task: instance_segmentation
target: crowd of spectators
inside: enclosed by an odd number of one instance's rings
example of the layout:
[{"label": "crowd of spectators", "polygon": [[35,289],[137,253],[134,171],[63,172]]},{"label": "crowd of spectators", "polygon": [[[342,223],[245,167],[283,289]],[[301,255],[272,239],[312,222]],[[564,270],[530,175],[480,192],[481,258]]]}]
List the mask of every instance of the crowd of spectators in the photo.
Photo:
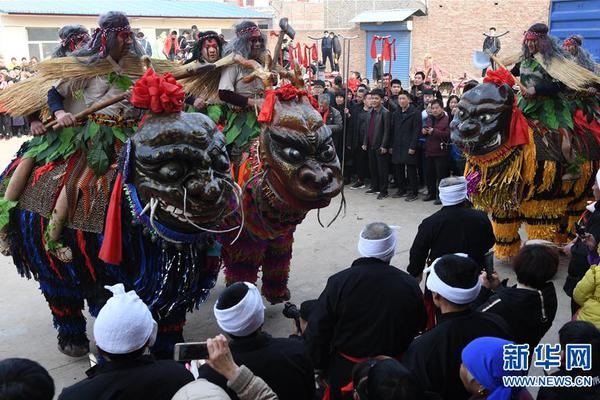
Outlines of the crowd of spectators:
[{"label": "crowd of spectators", "polygon": [[[7,63],[1,55],[0,57],[0,90],[3,90],[9,86],[29,78],[34,72],[35,66],[38,62],[38,58],[34,56],[29,59],[22,57],[19,63],[16,57],[12,57]],[[27,120],[23,117],[11,117],[5,114],[0,105],[0,139],[8,139],[14,136],[20,137],[28,132]]]}]

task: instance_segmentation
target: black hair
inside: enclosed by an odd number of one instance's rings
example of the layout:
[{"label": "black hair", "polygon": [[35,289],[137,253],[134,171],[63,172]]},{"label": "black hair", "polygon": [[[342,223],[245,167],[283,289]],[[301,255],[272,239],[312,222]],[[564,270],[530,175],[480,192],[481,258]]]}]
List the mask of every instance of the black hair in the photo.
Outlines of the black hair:
[{"label": "black hair", "polygon": [[362,79],[361,77],[361,73],[358,71],[354,71],[352,72],[356,75],[356,79],[360,79],[358,80]]},{"label": "black hair", "polygon": [[324,34],[330,33],[326,30],[325,29]]},{"label": "black hair", "polygon": [[183,34],[190,34],[190,32],[186,30],[186,31],[183,32]]},{"label": "black hair", "polygon": [[171,31],[170,35],[177,34],[179,33],[175,30],[174,30],[172,31]]},{"label": "black hair", "polygon": [[401,80],[400,80],[396,78],[391,80],[390,85],[399,84],[401,87],[402,83]]},{"label": "black hair", "polygon": [[142,31],[138,31],[136,35],[138,38],[143,38],[145,36],[143,32]]},{"label": "black hair", "polygon": [[496,31],[496,28],[494,27],[490,27],[489,30],[493,30]]},{"label": "black hair", "polygon": [[345,95],[344,91],[340,90],[336,90],[334,96],[335,97],[345,97]]},{"label": "black hair", "polygon": [[382,98],[384,97],[384,93],[382,89],[376,88],[377,89],[373,89],[370,93],[371,95],[375,95],[380,97]]},{"label": "black hair", "polygon": [[438,104],[443,110],[444,106],[442,100],[435,98],[428,104],[431,106],[435,104]]},{"label": "black hair", "polygon": [[352,372],[352,379],[354,388],[358,395],[360,400],[401,400],[424,399],[424,390],[409,370],[397,360],[390,358],[384,358],[382,359],[374,359],[368,360],[356,365]]},{"label": "black hair", "polygon": [[398,94],[398,96],[404,95],[410,98],[410,94],[409,92],[405,90],[401,90]]},{"label": "black hair", "polygon": [[526,245],[518,253],[513,262],[513,268],[517,276],[518,282],[539,290],[543,289],[547,282],[553,278],[557,272],[559,261],[559,252],[547,245]]},{"label": "black hair", "polygon": [[[105,57],[109,54],[111,49],[114,47],[117,40],[117,32],[111,31],[106,33],[106,49],[105,54],[101,54],[100,51],[102,47],[102,37],[101,34],[93,35],[89,46],[83,47],[70,54],[76,57],[84,57],[89,56],[89,59],[80,62],[84,64],[93,64]],[[127,17],[124,13],[115,11],[109,11],[99,17],[98,23],[99,27],[104,29],[121,27],[130,25]],[[133,54],[139,57],[146,55],[144,51],[136,40],[133,40],[130,50],[130,54]]]},{"label": "black hair", "polygon": [[120,354],[116,354],[110,353],[98,347],[99,351],[104,354],[111,360],[109,361],[120,362],[132,360],[135,360],[143,356],[146,350],[146,344],[143,347],[137,350],[128,353]]},{"label": "black hair", "polygon": [[567,344],[592,344],[592,356],[591,354],[592,369],[596,370],[600,369],[600,330],[593,324],[587,321],[569,321],[559,329],[559,341],[564,351]]},{"label": "black hair", "polygon": [[370,80],[369,79],[365,77],[366,78],[362,78],[362,79],[366,79],[367,83],[370,84]]},{"label": "black hair", "polygon": [[422,71],[418,71],[415,74],[415,76],[418,75],[420,75],[424,81],[425,79],[425,73]]},{"label": "black hair", "polygon": [[196,25],[192,25],[191,28],[193,30],[198,30],[197,26]]},{"label": "black hair", "polygon": [[460,97],[454,94],[449,96],[446,102],[446,105],[445,110],[448,115],[451,116],[450,101],[453,99],[457,99],[455,100],[460,101]]},{"label": "black hair", "polygon": [[4,360],[0,361],[0,398],[3,400],[52,400],[55,393],[55,386],[53,380],[45,368],[35,361],[21,358],[9,358]]},{"label": "black hair", "polygon": [[341,76],[336,76],[334,79],[334,81],[335,85],[340,86],[343,84],[343,80]]},{"label": "black hair", "polygon": [[459,256],[453,254],[449,254],[441,257],[434,267],[436,273],[441,280],[448,285],[455,288],[468,289],[473,288],[478,282],[481,269],[475,261],[470,258]]},{"label": "black hair", "polygon": [[245,283],[241,282],[237,282],[226,288],[221,294],[218,299],[216,304],[216,308],[220,310],[228,309],[234,306],[240,302],[246,295],[249,289]]},{"label": "black hair", "polygon": [[476,80],[470,80],[466,82],[463,87],[463,94],[475,87],[480,83]]}]

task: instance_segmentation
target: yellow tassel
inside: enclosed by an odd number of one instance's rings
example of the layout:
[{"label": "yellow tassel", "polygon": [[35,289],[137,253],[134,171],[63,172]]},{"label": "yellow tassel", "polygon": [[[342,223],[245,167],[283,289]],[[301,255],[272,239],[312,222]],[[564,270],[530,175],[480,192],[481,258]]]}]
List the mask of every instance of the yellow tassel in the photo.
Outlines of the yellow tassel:
[{"label": "yellow tassel", "polygon": [[501,243],[496,243],[494,247],[494,254],[497,258],[501,260],[505,260],[509,258],[517,255],[521,247],[521,243],[519,239],[519,241],[511,244],[506,245]]},{"label": "yellow tassel", "polygon": [[529,144],[525,145],[524,150],[523,158],[524,158],[522,179],[524,183],[529,184],[533,184],[536,172],[537,163],[536,156],[536,150],[534,138],[533,134],[533,130],[530,126],[528,130],[529,136]]},{"label": "yellow tassel", "polygon": [[580,196],[588,188],[587,186],[592,174],[592,162],[587,162],[581,165],[581,176],[576,182],[573,189],[574,195],[576,197]]},{"label": "yellow tassel", "polygon": [[562,199],[544,200],[531,200],[521,203],[520,209],[523,215],[527,218],[556,218],[565,216],[568,204],[571,198],[560,198]]},{"label": "yellow tassel", "polygon": [[541,185],[537,189],[537,193],[541,193],[550,189],[551,189],[553,183],[555,178],[556,172],[556,162],[548,160],[544,162],[544,166],[543,177]]},{"label": "yellow tassel", "polygon": [[497,240],[502,241],[511,241],[519,237],[519,233],[518,233],[521,223],[520,221],[516,222],[506,223],[499,223],[495,221],[492,221],[492,225],[495,236]]},{"label": "yellow tassel", "polygon": [[539,239],[551,241],[554,241],[558,230],[558,224],[537,224],[531,225],[527,224],[525,227],[528,239]]}]

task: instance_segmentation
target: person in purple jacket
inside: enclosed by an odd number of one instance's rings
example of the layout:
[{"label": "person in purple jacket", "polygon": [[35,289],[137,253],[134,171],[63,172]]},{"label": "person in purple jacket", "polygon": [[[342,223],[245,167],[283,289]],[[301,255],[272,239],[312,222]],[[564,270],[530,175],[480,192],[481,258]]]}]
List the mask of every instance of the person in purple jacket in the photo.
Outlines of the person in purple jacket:
[{"label": "person in purple jacket", "polygon": [[428,195],[422,200],[427,201],[435,200],[434,204],[441,205],[437,189],[439,180],[450,176],[450,142],[449,117],[445,114],[442,101],[435,99],[430,102],[431,114],[426,120],[422,133],[426,138],[425,147],[425,168],[426,182],[428,189]]}]

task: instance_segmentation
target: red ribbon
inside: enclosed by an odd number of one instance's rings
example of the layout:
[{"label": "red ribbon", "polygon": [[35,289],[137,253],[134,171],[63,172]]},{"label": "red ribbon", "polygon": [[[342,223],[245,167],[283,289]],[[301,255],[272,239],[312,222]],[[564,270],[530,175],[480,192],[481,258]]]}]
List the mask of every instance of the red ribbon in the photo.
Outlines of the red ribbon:
[{"label": "red ribbon", "polygon": [[396,39],[392,39],[391,42],[389,37],[385,37],[374,35],[372,38],[370,52],[371,57],[374,61],[377,56],[377,41],[382,41],[381,59],[385,61],[396,60],[396,56],[395,45]]},{"label": "red ribbon", "polygon": [[122,242],[121,219],[121,206],[123,179],[122,174],[118,173],[114,184],[107,213],[105,222],[104,237],[102,245],[98,256],[100,260],[113,265],[119,265],[122,260]]},{"label": "red ribbon", "polygon": [[153,69],[149,68],[145,73],[135,84],[133,88],[130,102],[137,108],[149,109],[154,113],[175,113],[183,110],[185,96],[182,85],[181,86],[169,72],[161,76],[156,74]]},{"label": "red ribbon", "polygon": [[[518,106],[516,95],[515,97],[512,109],[512,115],[510,125],[508,145],[512,147],[529,143],[529,129],[527,120]],[[485,77],[483,81],[485,83],[492,83],[498,86],[504,85],[505,84],[509,86],[510,91],[515,84],[515,80],[511,73],[504,68],[500,68],[496,70],[488,69]]]},{"label": "red ribbon", "polygon": [[300,99],[305,95],[308,99],[313,107],[318,110],[318,103],[314,97],[305,90],[301,90],[290,84],[286,84],[277,89],[271,90],[267,90],[265,97],[265,100],[260,113],[257,118],[258,122],[265,123],[269,123],[273,120],[275,103],[278,97],[282,101],[290,101],[297,98]]},{"label": "red ribbon", "polygon": [[304,47],[304,62],[303,66],[307,68],[310,64],[310,60],[315,61],[319,60],[318,59],[318,55],[317,48],[316,44],[309,46],[305,44]]},{"label": "red ribbon", "polygon": [[52,162],[46,164],[36,169],[34,173],[32,182],[31,186],[33,187],[45,173],[49,172],[55,169],[57,165],[61,164],[60,163],[56,161],[52,161]]}]

